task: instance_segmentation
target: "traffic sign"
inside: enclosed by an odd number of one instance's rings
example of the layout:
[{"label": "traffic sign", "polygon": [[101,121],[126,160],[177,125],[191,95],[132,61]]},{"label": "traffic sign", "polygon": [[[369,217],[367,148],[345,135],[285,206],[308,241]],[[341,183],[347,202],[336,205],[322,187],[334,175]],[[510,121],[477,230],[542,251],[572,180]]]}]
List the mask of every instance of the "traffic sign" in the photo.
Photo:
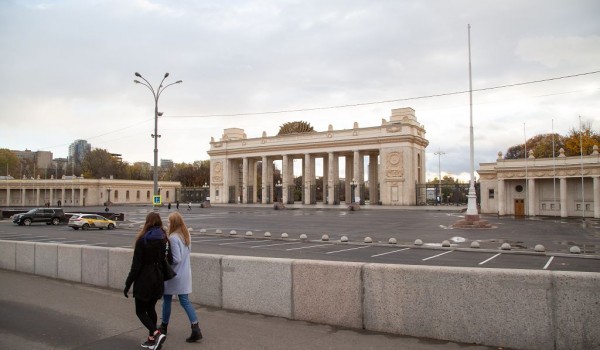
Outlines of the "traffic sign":
[{"label": "traffic sign", "polygon": [[154,195],[153,198],[153,205],[162,205],[162,200],[160,195]]}]

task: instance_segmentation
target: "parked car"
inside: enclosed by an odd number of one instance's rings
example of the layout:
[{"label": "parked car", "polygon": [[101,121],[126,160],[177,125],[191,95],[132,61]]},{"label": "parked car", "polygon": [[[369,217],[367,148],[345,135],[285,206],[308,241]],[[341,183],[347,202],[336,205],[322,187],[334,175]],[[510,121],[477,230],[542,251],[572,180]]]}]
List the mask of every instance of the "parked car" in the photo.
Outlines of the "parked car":
[{"label": "parked car", "polygon": [[73,214],[70,218],[68,222],[68,226],[73,228],[74,230],[78,230],[80,227],[83,231],[91,228],[105,229],[111,230],[116,227],[116,222],[108,219],[100,215],[92,214]]},{"label": "parked car", "polygon": [[23,225],[28,226],[35,222],[44,222],[49,225],[57,225],[61,223],[66,221],[66,218],[62,208],[35,208],[25,213],[17,214],[13,215],[13,222],[19,225]]}]

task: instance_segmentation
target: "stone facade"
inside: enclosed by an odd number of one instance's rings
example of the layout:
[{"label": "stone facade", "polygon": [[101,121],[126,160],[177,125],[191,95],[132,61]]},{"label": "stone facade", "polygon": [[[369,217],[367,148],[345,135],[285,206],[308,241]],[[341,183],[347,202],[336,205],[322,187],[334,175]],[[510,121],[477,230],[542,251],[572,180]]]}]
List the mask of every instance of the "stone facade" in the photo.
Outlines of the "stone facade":
[{"label": "stone facade", "polygon": [[[45,203],[49,203],[53,206],[57,206],[60,199],[62,206],[100,206],[107,202],[114,204],[152,204],[153,190],[153,181],[120,180],[104,179],[87,179],[75,177],[71,179],[4,180],[0,181],[0,206],[44,206]],[[162,181],[158,183],[163,203],[176,201],[176,190],[181,188],[181,183]]]},{"label": "stone facade", "polygon": [[508,160],[502,159],[502,153],[498,153],[498,160],[494,163],[481,163],[478,172],[480,176],[481,204],[481,213],[504,215],[531,216],[555,216],[566,217],[571,216],[600,218],[600,156],[597,146],[594,146],[594,153],[586,156],[566,157],[563,150],[556,159],[548,158],[535,159],[531,153],[528,159]]},{"label": "stone facade", "polygon": [[[264,132],[259,138],[248,138],[242,128],[227,128],[218,142],[211,138],[209,155],[211,163],[210,182],[210,195],[212,203],[259,203],[259,193],[263,204],[272,203],[277,190],[281,191],[282,202],[293,203],[293,159],[302,159],[303,204],[314,204],[316,200],[315,190],[321,190],[324,204],[339,204],[339,192],[344,191],[346,198],[360,198],[365,186],[365,157],[369,158],[367,173],[369,181],[370,204],[380,203],[384,205],[416,205],[415,185],[425,183],[425,150],[428,144],[423,126],[419,124],[412,108],[393,109],[389,122],[383,118],[381,126],[360,128],[356,122],[351,130],[334,130],[331,124],[327,131],[270,136]],[[273,164],[275,160],[281,161],[282,182],[279,188],[269,180],[273,178]],[[316,161],[318,157],[322,159],[323,189],[316,189]],[[340,171],[339,160],[345,156],[345,188],[340,187]],[[260,161],[263,165],[260,185],[258,181],[257,166]],[[356,186],[351,186],[352,179]]]}]

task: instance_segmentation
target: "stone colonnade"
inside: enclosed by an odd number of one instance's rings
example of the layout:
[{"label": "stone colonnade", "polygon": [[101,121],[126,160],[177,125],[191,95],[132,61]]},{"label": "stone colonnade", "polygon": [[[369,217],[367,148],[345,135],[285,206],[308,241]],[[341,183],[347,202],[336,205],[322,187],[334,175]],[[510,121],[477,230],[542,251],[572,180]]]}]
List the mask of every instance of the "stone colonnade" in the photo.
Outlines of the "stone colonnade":
[{"label": "stone colonnade", "polygon": [[[425,149],[428,143],[423,126],[419,124],[411,108],[394,109],[389,121],[383,119],[380,127],[359,128],[356,122],[351,130],[334,130],[330,124],[328,131],[291,134],[268,137],[264,131],[261,138],[247,138],[244,130],[237,128],[227,128],[219,141],[212,139],[209,153],[211,161],[211,202],[218,203],[270,204],[277,201],[289,204],[294,203],[294,193],[300,191],[303,204],[315,204],[319,196],[324,204],[339,205],[342,191],[348,204],[353,197],[357,202],[364,203],[367,186],[370,204],[397,205],[414,205],[416,201],[416,184],[425,183]],[[294,172],[295,165],[301,163],[302,187],[296,188],[293,177],[301,175]],[[281,183],[273,182],[275,172],[280,172]],[[341,177],[340,158],[344,158],[345,168]],[[318,172],[323,184],[318,186],[317,182]],[[274,169],[274,161],[281,164],[279,169]],[[323,166],[317,168],[317,162]]]}]

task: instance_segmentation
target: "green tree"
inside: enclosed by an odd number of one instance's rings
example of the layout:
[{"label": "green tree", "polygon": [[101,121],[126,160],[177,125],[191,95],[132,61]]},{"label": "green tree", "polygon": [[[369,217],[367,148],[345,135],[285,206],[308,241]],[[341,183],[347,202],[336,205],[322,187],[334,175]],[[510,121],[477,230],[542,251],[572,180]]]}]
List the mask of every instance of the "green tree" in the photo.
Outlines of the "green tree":
[{"label": "green tree", "polygon": [[20,161],[18,157],[13,152],[8,149],[0,149],[0,175],[12,176],[14,178],[19,178],[20,174]]}]

